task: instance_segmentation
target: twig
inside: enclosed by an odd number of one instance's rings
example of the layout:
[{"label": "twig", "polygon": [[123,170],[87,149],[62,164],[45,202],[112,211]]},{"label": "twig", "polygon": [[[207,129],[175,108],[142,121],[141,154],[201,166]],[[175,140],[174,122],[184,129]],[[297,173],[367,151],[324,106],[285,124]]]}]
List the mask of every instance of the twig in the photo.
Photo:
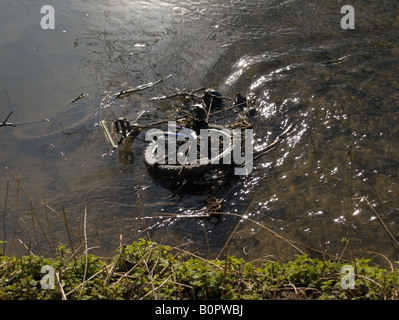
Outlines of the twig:
[{"label": "twig", "polygon": [[385,259],[389,264],[392,272],[395,272],[395,269],[392,263],[386,256],[381,253],[372,251],[366,251],[369,253],[378,255]]},{"label": "twig", "polygon": [[113,265],[105,281],[104,282],[104,286],[108,286],[110,282],[111,278],[115,271],[122,255],[124,253],[126,246],[124,246],[120,248],[120,252],[116,262]]},{"label": "twig", "polygon": [[100,123],[101,128],[104,130],[104,133],[107,140],[111,145],[113,150],[117,149],[118,145],[117,144],[112,137],[104,120],[103,119]]},{"label": "twig", "polygon": [[348,147],[347,151],[347,155],[349,158],[349,166],[350,166],[349,170],[350,174],[349,181],[349,192],[348,203],[349,207],[348,208],[347,218],[348,224],[347,223],[348,230],[347,228],[348,236],[348,244],[351,251],[353,262],[356,270],[356,262],[355,255],[353,247],[352,234],[352,215],[351,213],[353,209],[352,201],[353,193],[353,163],[352,146],[352,142]]},{"label": "twig", "polygon": [[220,251],[216,258],[217,261],[224,250],[225,250],[233,236],[237,230],[240,225],[243,221],[240,219],[234,229],[231,233],[229,237],[225,243],[223,247]]},{"label": "twig", "polygon": [[60,276],[58,272],[55,273],[57,279],[57,283],[59,287],[62,297],[62,300],[67,300],[66,294],[65,293],[63,289],[63,286],[61,282]]},{"label": "twig", "polygon": [[98,240],[100,244],[100,246],[104,254],[105,258],[109,261],[110,261],[110,259],[106,251],[102,241],[101,240],[100,236],[98,231],[96,231],[96,233]]},{"label": "twig", "polygon": [[85,205],[84,220],[84,236],[85,254],[85,266],[82,284],[79,295],[79,299],[81,296],[83,291],[84,285],[83,285],[86,281],[87,272],[88,268],[88,251],[87,232],[87,205]]},{"label": "twig", "polygon": [[220,270],[222,270],[222,267],[211,261],[201,257],[193,253],[178,247],[179,246],[173,247],[174,250],[177,250],[190,255],[197,259],[207,263],[215,267]]},{"label": "twig", "polygon": [[[225,249],[230,241],[234,234],[237,230],[240,225],[243,221],[244,220],[240,219],[237,224],[233,231],[230,235],[228,239],[221,250],[216,258],[217,260],[219,257]],[[252,205],[254,201],[255,200],[252,200],[246,211],[243,216],[246,216],[247,218],[247,214]]]},{"label": "twig", "polygon": [[[51,247],[50,247],[53,253],[54,255],[56,251],[56,246],[54,238],[54,235],[51,228],[51,224],[49,218],[47,207],[45,207],[45,211],[46,219],[50,236],[51,241],[52,245]],[[46,202],[46,200],[43,201]]]},{"label": "twig", "polygon": [[157,101],[175,98],[179,97],[183,97],[184,98],[188,97],[200,100],[202,100],[202,96],[199,96],[195,94],[197,92],[203,90],[205,90],[205,88],[201,88],[188,92],[179,92],[171,95],[158,97],[154,97],[149,100],[152,101]]},{"label": "twig", "polygon": [[213,112],[211,114],[212,116],[216,114],[222,113],[231,109],[233,109],[237,107],[239,107],[243,105],[247,105],[248,103],[253,101],[257,99],[256,98],[252,98],[247,101],[237,104],[235,104],[227,108]]},{"label": "twig", "polygon": [[79,100],[84,98],[85,96],[85,94],[83,93],[81,94],[76,98],[70,101],[70,103],[73,103]]},{"label": "twig", "polygon": [[7,237],[6,234],[6,215],[8,199],[9,187],[9,178],[7,178],[6,194],[4,207],[3,220],[3,230],[4,234],[3,243],[3,250],[2,254],[5,254],[6,246]]},{"label": "twig", "polygon": [[255,153],[254,154],[252,159],[248,161],[241,164],[241,166],[245,166],[249,163],[252,162],[260,157],[265,155],[272,151],[276,148],[275,146],[283,139],[286,134],[292,130],[292,125],[290,125],[286,130],[275,139],[272,143],[267,146],[262,150]]},{"label": "twig", "polygon": [[11,250],[10,255],[12,255],[14,250],[15,241],[17,230],[19,209],[18,205],[19,201],[19,199],[20,187],[18,183],[17,186],[16,196],[15,205],[15,216],[13,232],[12,240],[11,245]]},{"label": "twig", "polygon": [[152,280],[151,283],[153,287],[153,289],[143,296],[139,298],[141,299],[139,300],[143,300],[152,293],[153,293],[154,296],[155,300],[159,300],[155,298],[156,297],[158,297],[158,295],[156,291],[158,290],[166,284],[172,276],[174,274],[170,274],[158,287],[154,287],[153,282]]},{"label": "twig", "polygon": [[64,206],[62,206],[63,218],[63,220],[65,224],[67,233],[71,248],[74,259],[76,261],[74,249],[72,240],[68,224],[66,217],[66,214]]},{"label": "twig", "polygon": [[206,122],[209,122],[209,120],[212,108],[214,96],[212,94],[211,99],[211,101],[209,105],[209,108],[207,114]]},{"label": "twig", "polygon": [[47,202],[41,202],[42,205],[46,207],[44,208],[51,209],[49,210],[56,214],[59,218],[62,218],[62,215],[60,214],[54,209],[47,204]]},{"label": "twig", "polygon": [[8,123],[7,121],[13,112],[12,110],[2,123],[0,123],[0,127],[5,127],[7,126],[14,127],[16,126],[12,123]]},{"label": "twig", "polygon": [[109,266],[104,266],[103,268],[94,274],[86,280],[85,280],[77,286],[69,291],[66,295],[67,296],[74,292],[75,291],[79,288],[83,289],[83,286],[88,282],[94,278],[98,275],[105,270],[107,273],[106,268]]},{"label": "twig", "polygon": [[181,165],[181,167],[178,173],[178,175],[179,177],[182,172],[186,164],[188,158],[190,154],[191,148],[191,144],[190,146],[186,152],[186,155],[184,161]]},{"label": "twig", "polygon": [[30,205],[31,209],[31,216],[34,234],[35,235],[36,245],[40,255],[42,255],[41,252],[37,235],[34,221],[36,220],[46,240],[50,247],[51,249],[51,244],[48,238],[36,213],[36,211],[33,205],[33,202],[28,193],[24,187],[21,183],[19,178],[17,178],[13,172],[7,167],[6,168],[6,169],[12,176],[21,188],[23,191]]},{"label": "twig", "polygon": [[62,208],[63,216],[45,202],[40,203],[45,206],[46,210],[48,209],[54,213],[61,219],[63,220],[66,227],[66,229],[70,245],[72,253],[72,256],[76,262],[76,258],[75,255],[76,253],[73,244],[69,228],[68,223],[66,218],[66,214],[64,206],[62,204]]},{"label": "twig", "polygon": [[118,93],[114,95],[114,97],[115,99],[124,97],[135,92],[141,91],[152,87],[164,81],[165,81],[171,77],[173,76],[171,75],[170,75],[165,78],[162,78],[154,83],[152,82],[145,84],[139,86],[135,88],[124,90],[122,90]]},{"label": "twig", "polygon": [[[67,269],[65,265],[65,262],[64,261],[62,252],[59,250],[58,252],[63,268],[65,275],[66,278],[69,283],[70,287],[73,288],[73,285],[68,273]],[[61,273],[61,268],[60,271]]]},{"label": "twig", "polygon": [[[158,262],[154,263],[154,267],[151,271],[149,268],[147,262],[144,258],[141,251],[139,250],[140,255],[143,263],[144,263],[145,268],[147,271],[150,278],[150,282],[152,289],[150,292],[153,292],[154,300],[159,300],[158,293],[154,291],[156,290],[156,289],[154,285],[154,275],[153,271]],[[148,260],[150,260],[152,254],[154,250],[153,248],[150,252],[150,256]],[[159,260],[159,257],[158,258]]]},{"label": "twig", "polygon": [[251,160],[245,163],[246,164],[241,166],[247,166],[245,165],[252,161],[253,161],[263,156],[276,149],[276,147],[268,147],[265,151],[265,149],[257,153],[256,154]]},{"label": "twig", "polygon": [[24,246],[27,251],[28,251],[29,255],[35,256],[35,255],[29,248],[22,240],[23,239],[18,239],[19,242]]},{"label": "twig", "polygon": [[[275,236],[275,237],[284,241],[290,245],[302,254],[305,254],[302,250],[297,247],[294,243],[296,243],[303,246],[309,248],[305,245],[288,239],[282,236],[269,228],[263,224],[259,223],[259,222],[252,219],[247,216],[245,218],[241,215],[237,213],[230,213],[232,212],[226,213],[222,213],[216,212],[212,214],[215,215],[226,215],[236,216],[242,218],[251,222],[257,225],[266,230]],[[319,250],[314,249],[313,250],[317,252]]]},{"label": "twig", "polygon": [[[22,218],[24,217],[21,217],[19,218],[21,222],[22,222],[26,229],[26,232],[29,238],[29,244],[33,243],[32,236],[30,231],[24,219]],[[22,237],[19,231],[18,232],[21,240]],[[30,249],[29,250],[30,252]]]},{"label": "twig", "polygon": [[[187,185],[188,181],[185,179],[184,179],[181,184],[181,185],[177,187],[175,191],[168,197],[171,198],[172,198],[178,193]],[[180,173],[183,168],[183,164],[179,172],[180,175]]]},{"label": "twig", "polygon": [[365,200],[367,204],[367,205],[373,212],[377,217],[380,223],[387,233],[391,239],[397,249],[399,249],[399,243],[393,235],[389,229],[383,221],[381,217],[371,204],[365,196],[358,198],[351,198],[354,200]]}]

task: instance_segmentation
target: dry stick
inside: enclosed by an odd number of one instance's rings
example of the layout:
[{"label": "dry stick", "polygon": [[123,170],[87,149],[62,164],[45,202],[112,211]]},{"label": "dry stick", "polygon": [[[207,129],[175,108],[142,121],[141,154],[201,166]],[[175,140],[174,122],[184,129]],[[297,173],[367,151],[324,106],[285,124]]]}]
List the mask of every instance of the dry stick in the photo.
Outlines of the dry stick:
[{"label": "dry stick", "polygon": [[22,240],[23,239],[18,239],[18,240],[25,248],[28,252],[29,255],[35,256],[35,255],[30,249]]},{"label": "dry stick", "polygon": [[[31,216],[31,219],[33,230],[38,251],[40,256],[42,256],[42,253],[40,247],[37,233],[35,225],[35,220],[34,218],[36,215],[35,209],[34,209],[32,201],[29,198]],[[42,230],[42,231],[46,238],[48,243],[49,243],[49,238],[48,240],[47,236],[41,226],[41,225],[39,221],[39,225]],[[36,216],[37,220],[39,219]]]},{"label": "dry stick", "polygon": [[75,253],[71,254],[68,258],[68,261],[71,261],[73,258],[76,262],[76,256],[84,245],[84,243],[80,243],[80,245],[76,248]]},{"label": "dry stick", "polygon": [[[141,209],[140,211],[144,217],[143,210],[143,204],[140,195],[140,193],[137,193],[136,210],[138,216],[139,214],[139,205]],[[147,238],[148,241],[151,241],[151,239],[146,222],[146,219],[144,219],[144,225]]]},{"label": "dry stick", "polygon": [[[303,243],[293,240],[287,239],[273,231],[261,223],[247,217],[245,219],[251,222],[268,231],[273,234],[273,236],[284,241],[288,243],[292,246],[302,254],[306,254],[296,246],[294,244],[300,246],[317,253],[331,257],[332,259],[336,259],[336,255],[326,253],[320,250],[311,247]],[[212,215],[228,215],[240,217],[242,218],[242,215],[236,213],[224,212],[213,212],[212,214],[208,214],[210,213],[196,215],[194,214],[186,215],[171,213],[163,213],[159,216],[145,217],[141,218],[140,220],[155,219],[162,219],[166,217],[177,218],[196,218],[194,219],[203,218],[208,218]],[[180,250],[191,255],[201,260],[208,262],[207,260],[202,258],[182,249]],[[134,219],[138,220],[140,219],[136,218]],[[218,267],[217,265],[214,266]]]},{"label": "dry stick", "polygon": [[291,132],[292,126],[289,126],[286,130],[275,139],[272,143],[267,146],[262,150],[254,153],[254,155],[252,159],[240,165],[241,166],[245,166],[249,163],[252,162],[260,157],[264,156],[265,155],[274,150],[275,150],[277,143],[279,143],[290,130]]},{"label": "dry stick", "polygon": [[63,256],[61,252],[62,251],[58,251],[58,252],[62,265],[66,278],[69,283],[70,287],[73,288],[73,285],[68,273],[67,269],[64,262]]},{"label": "dry stick", "polygon": [[[270,229],[264,225],[248,217],[245,217],[244,219],[256,224],[257,225],[271,233],[277,238],[282,240],[286,242],[302,254],[306,254],[296,246],[294,245],[295,241],[292,241],[280,235],[274,231]],[[215,212],[214,215],[220,215],[225,214],[239,217],[243,218],[243,216],[239,214],[235,213],[221,213]],[[301,245],[303,244],[297,243]],[[303,245],[304,246],[306,247],[307,246]]]},{"label": "dry stick", "polygon": [[207,246],[207,250],[208,252],[207,256],[210,256],[210,247],[208,238],[205,225],[203,222],[201,225],[203,229],[204,234]]},{"label": "dry stick", "polygon": [[81,94],[76,98],[70,101],[71,104],[79,100],[84,98],[85,96],[85,94],[83,93]]},{"label": "dry stick", "polygon": [[[213,266],[220,270],[224,269],[220,266],[212,262],[197,255],[193,253],[179,247],[180,246],[174,246],[173,249],[190,255],[197,259],[212,265]],[[159,245],[161,244],[158,244],[154,242],[154,244]]]},{"label": "dry stick", "polygon": [[97,238],[100,244],[100,246],[104,254],[105,258],[109,261],[111,260],[108,255],[106,251],[102,241],[101,240],[100,235],[99,237],[99,233],[100,232],[96,231]]},{"label": "dry stick", "polygon": [[12,176],[21,188],[23,191],[30,205],[31,209],[31,214],[32,224],[36,242],[36,244],[39,254],[42,255],[38,239],[34,221],[36,220],[46,240],[50,247],[51,249],[51,245],[49,240],[46,234],[36,213],[35,209],[33,205],[33,202],[28,193],[20,181],[20,179],[16,177],[14,173],[7,167],[6,168],[6,169]]},{"label": "dry stick", "polygon": [[[48,212],[48,208],[45,205],[45,211],[46,219],[51,240],[52,244],[52,246],[50,247],[53,253],[54,256],[56,252],[56,247],[55,242],[54,235],[51,228],[51,224],[49,218]],[[45,199],[44,202],[46,202]]]},{"label": "dry stick", "polygon": [[375,254],[380,256],[386,260],[389,264],[392,272],[395,272],[395,269],[393,264],[392,264],[391,260],[389,260],[386,256],[381,253],[372,251],[365,251],[368,253]]},{"label": "dry stick", "polygon": [[105,120],[101,120],[103,121],[100,121],[100,125],[104,132],[105,136],[107,140],[111,145],[113,150],[117,149],[118,145],[117,144],[112,137],[111,133],[110,133],[106,124]]},{"label": "dry stick", "polygon": [[352,148],[352,144],[350,144],[347,151],[347,155],[349,156],[350,166],[350,180],[348,206],[349,204],[348,213],[348,240],[352,255],[353,263],[356,270],[356,266],[357,266],[353,247],[352,236],[352,214],[353,206],[352,202],[353,186],[353,161]]},{"label": "dry stick", "polygon": [[191,146],[190,146],[187,151],[187,153],[185,157],[184,161],[181,165],[181,167],[178,173],[178,175],[179,177],[184,168],[186,163],[191,150]]},{"label": "dry stick", "polygon": [[[45,206],[46,209],[48,209],[54,213],[61,219],[63,220],[65,224],[68,237],[71,248],[72,254],[73,252],[73,257],[75,257],[75,252],[72,241],[68,224],[66,217],[66,214],[64,206],[62,206],[63,216],[45,202],[40,203]],[[75,260],[76,262],[76,259]]]},{"label": "dry stick", "polygon": [[[147,271],[150,278],[150,282],[152,289],[153,294],[154,296],[154,300],[160,300],[158,299],[158,295],[155,291],[154,293],[155,289],[155,288],[153,280],[153,268],[150,272],[148,265],[143,256],[141,251],[139,250],[140,255],[143,263],[144,263],[145,268]],[[153,252],[153,250],[151,250],[149,260]],[[156,263],[154,266],[155,267]]]},{"label": "dry stick", "polygon": [[[345,245],[343,249],[342,250],[342,251],[337,260],[339,262],[342,258],[346,250],[348,245],[349,245],[349,241],[345,241]],[[347,234],[349,233],[347,230]]]},{"label": "dry stick", "polygon": [[[84,284],[86,280],[88,265],[88,251],[87,232],[87,205],[85,205],[84,222],[84,235],[85,253],[85,264],[84,275],[82,284]],[[81,296],[83,291],[84,285],[82,285],[81,288],[79,295],[79,299]]]},{"label": "dry stick", "polygon": [[[217,260],[219,257],[225,249],[239,226],[243,221],[244,220],[240,219],[237,224],[233,231],[230,235],[228,239],[219,253],[216,258]],[[247,214],[252,205],[254,201],[255,200],[252,200],[246,211],[243,216],[247,216]]]},{"label": "dry stick", "polygon": [[[75,250],[77,254],[80,251],[82,255],[85,253],[83,252],[85,251],[81,250],[84,245],[84,242],[82,242],[82,238],[80,232],[79,235],[76,231],[72,230],[73,235],[78,239],[79,243],[79,245],[77,249]],[[79,233],[81,230],[81,225],[79,220],[78,222],[78,226],[77,227]]]},{"label": "dry stick", "polygon": [[65,210],[64,205],[62,205],[63,219],[63,220],[65,224],[66,229],[69,241],[71,248],[72,253],[75,261],[76,261],[75,252],[71,236],[68,224],[66,217],[66,213]]},{"label": "dry stick", "polygon": [[105,270],[105,272],[107,272],[106,269],[108,266],[104,266],[102,269],[97,272],[87,279],[71,290],[67,293],[66,294],[67,297],[69,295],[78,289],[80,288],[82,289],[84,285],[94,278],[99,274]]},{"label": "dry stick", "polygon": [[[184,119],[188,118],[185,116],[182,116],[171,119],[168,119],[152,123],[145,124],[141,124],[133,123],[131,125],[132,127],[141,128],[150,128],[155,126],[164,124],[169,122],[170,121],[175,121]],[[129,119],[129,121],[134,121],[137,119]],[[115,121],[113,120],[106,120],[109,121]]]},{"label": "dry stick", "polygon": [[[29,237],[29,242],[31,245],[32,241],[33,243],[32,236],[26,223],[22,217],[20,217],[20,219],[25,227],[26,229],[26,231]],[[19,238],[20,242],[22,241]],[[20,238],[22,238],[21,236],[20,234]],[[29,250],[30,252],[30,249]]]},{"label": "dry stick", "polygon": [[239,107],[243,105],[247,105],[248,103],[253,101],[257,99],[256,98],[252,98],[247,101],[237,104],[235,104],[229,107],[225,108],[221,110],[216,111],[211,113],[211,115],[213,115],[217,114],[222,113],[231,109],[233,109],[237,107]]},{"label": "dry stick", "polygon": [[117,260],[113,265],[105,281],[104,282],[104,286],[108,286],[110,282],[111,278],[114,273],[119,262],[121,258],[123,253],[124,253],[126,246],[124,246],[120,248],[120,252],[118,256]]},{"label": "dry stick", "polygon": [[17,185],[16,199],[15,212],[15,216],[14,227],[12,240],[11,245],[11,250],[10,255],[14,254],[13,253],[15,241],[17,229],[18,217],[18,211],[19,193],[20,187],[18,183]]},{"label": "dry stick", "polygon": [[54,209],[46,202],[41,202],[41,204],[54,213],[61,219],[62,219],[62,215],[60,214]]},{"label": "dry stick", "polygon": [[[154,297],[159,297],[157,296],[159,295],[155,292],[164,286],[169,280],[173,275],[174,274],[170,274],[158,287],[154,287],[152,281],[151,283],[153,287],[153,289],[143,296],[139,298],[141,299],[139,300],[143,300],[152,293],[153,293]],[[156,298],[155,298],[155,300],[159,300]]]},{"label": "dry stick", "polygon": [[154,97],[149,100],[152,101],[158,101],[162,100],[171,99],[179,97],[184,97],[182,98],[188,97],[200,100],[203,98],[199,96],[194,94],[195,93],[202,90],[206,90],[205,89],[203,86],[202,88],[196,89],[190,92],[179,92],[171,95],[158,97]]},{"label": "dry stick", "polygon": [[271,147],[266,150],[262,150],[261,152],[257,153],[256,154],[251,160],[246,162],[245,165],[252,161],[253,161],[267,154],[276,149],[276,147]]},{"label": "dry stick", "polygon": [[115,285],[119,283],[123,278],[132,278],[136,279],[136,277],[134,276],[130,276],[129,273],[130,273],[137,268],[136,267],[140,264],[138,262],[130,268],[127,272],[123,273],[118,272],[114,272],[115,275],[120,277],[114,282]]},{"label": "dry stick", "polygon": [[234,234],[237,230],[239,226],[242,222],[242,220],[239,220],[239,221],[234,229],[230,235],[228,239],[219,253],[216,258],[217,261],[224,250],[225,250],[230,241]]},{"label": "dry stick", "polygon": [[60,276],[58,272],[55,273],[57,279],[57,283],[60,290],[62,296],[62,300],[67,300],[66,294],[65,294],[62,283],[61,284]]},{"label": "dry stick", "polygon": [[373,212],[377,217],[382,226],[385,230],[393,242],[397,250],[398,248],[399,250],[399,244],[398,242],[389,229],[383,221],[381,217],[371,204],[365,196],[358,198],[353,198],[353,200],[365,200],[367,204],[367,205]]},{"label": "dry stick", "polygon": [[6,242],[7,238],[6,233],[6,215],[8,199],[9,187],[9,178],[7,177],[6,195],[5,200],[4,208],[3,219],[3,230],[4,234],[3,243],[3,254],[5,254],[6,246]]},{"label": "dry stick", "polygon": [[[169,276],[162,284],[155,288],[153,283],[151,280],[151,284],[153,288],[153,289],[142,297],[139,299],[142,300],[152,293],[156,294],[158,298],[158,294],[155,292],[159,289],[166,284],[169,280],[174,274],[173,271]],[[161,257],[159,256],[158,255],[156,263],[154,263],[154,265],[150,273],[151,273],[152,280],[158,277],[155,276],[154,278],[153,276],[155,268],[160,260],[161,260]],[[165,265],[163,269],[159,272],[159,274],[163,274],[165,270],[169,267],[169,265]],[[154,250],[152,250],[149,258],[148,259],[149,261],[151,257]],[[176,257],[178,254],[175,256]]]},{"label": "dry stick", "polygon": [[126,90],[123,90],[118,93],[114,95],[114,98],[120,98],[126,96],[135,92],[141,91],[155,86],[156,85],[164,81],[165,81],[171,77],[173,76],[171,75],[170,75],[165,78],[161,78],[161,79],[153,83],[152,82],[138,86],[138,87]]},{"label": "dry stick", "polygon": [[211,100],[207,114],[206,122],[208,123],[209,121],[210,116],[213,102],[214,97],[212,95]]}]

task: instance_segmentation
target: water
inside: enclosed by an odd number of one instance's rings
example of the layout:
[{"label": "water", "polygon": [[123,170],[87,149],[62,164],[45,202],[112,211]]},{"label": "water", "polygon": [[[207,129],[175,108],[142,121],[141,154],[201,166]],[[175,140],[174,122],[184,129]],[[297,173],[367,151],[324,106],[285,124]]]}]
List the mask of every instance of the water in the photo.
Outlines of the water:
[{"label": "water", "polygon": [[[354,31],[340,28],[342,2],[256,0],[246,3],[231,0],[215,1],[51,1],[56,13],[54,30],[41,30],[41,4],[20,0],[1,3],[0,117],[5,118],[10,111],[14,111],[9,121],[23,123],[15,128],[0,128],[0,209],[4,217],[7,177],[10,181],[6,210],[6,239],[10,244],[14,233],[35,251],[45,251],[48,246],[26,200],[6,167],[20,177],[44,229],[58,242],[67,243],[68,239],[64,223],[49,207],[61,214],[64,205],[68,222],[81,238],[86,204],[89,245],[102,246],[111,253],[120,242],[147,236],[158,242],[173,245],[189,244],[188,249],[206,257],[218,257],[227,252],[246,257],[251,260],[264,257],[287,259],[298,253],[310,253],[330,257],[375,256],[370,252],[379,252],[393,259],[397,259],[394,241],[399,231],[398,166],[398,80],[399,32],[398,5],[396,1],[359,1],[354,4],[356,24]],[[269,144],[291,124],[293,129],[274,151],[256,160],[252,174],[215,189],[169,198],[174,191],[149,175],[143,162],[144,135],[139,135],[133,146],[134,163],[123,161],[116,152],[111,154],[98,122],[106,117],[123,116],[133,118],[145,109],[144,122],[160,121],[173,114],[180,100],[148,101],[151,97],[174,94],[177,90],[192,90],[202,87],[216,87],[226,96],[232,97],[238,91],[252,98],[256,111],[253,121],[255,136],[255,151]],[[170,214],[189,215],[207,206],[207,194],[226,199],[221,212],[230,213],[206,218],[170,218]],[[121,100],[108,99],[106,94],[160,79],[169,75],[173,77],[153,87]],[[83,92],[85,99],[68,103]],[[46,211],[52,226],[47,226]],[[46,200],[48,210],[40,203]]]}]

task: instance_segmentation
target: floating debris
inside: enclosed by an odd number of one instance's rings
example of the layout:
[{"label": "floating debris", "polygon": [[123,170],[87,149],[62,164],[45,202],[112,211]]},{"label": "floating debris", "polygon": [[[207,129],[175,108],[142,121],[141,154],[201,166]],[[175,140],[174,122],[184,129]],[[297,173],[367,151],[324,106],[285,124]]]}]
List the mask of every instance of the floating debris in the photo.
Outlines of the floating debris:
[{"label": "floating debris", "polygon": [[84,98],[85,96],[85,94],[83,93],[81,94],[76,98],[70,101],[70,103],[73,103],[79,100]]}]

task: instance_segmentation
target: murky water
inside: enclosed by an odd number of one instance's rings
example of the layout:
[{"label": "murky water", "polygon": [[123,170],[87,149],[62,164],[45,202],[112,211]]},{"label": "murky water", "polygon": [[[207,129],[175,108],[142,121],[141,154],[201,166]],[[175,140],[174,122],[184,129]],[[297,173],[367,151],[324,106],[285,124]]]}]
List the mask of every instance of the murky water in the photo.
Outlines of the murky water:
[{"label": "murky water", "polygon": [[[0,127],[0,211],[6,220],[5,237],[9,244],[14,234],[34,250],[38,250],[34,230],[42,240],[40,227],[22,191],[5,167],[19,175],[46,233],[60,242],[67,243],[68,239],[64,223],[49,207],[62,214],[64,204],[68,222],[78,235],[82,236],[84,211],[87,204],[88,237],[91,246],[102,246],[111,251],[122,241],[127,244],[132,238],[148,236],[161,243],[179,245],[190,242],[189,249],[207,257],[215,257],[228,252],[253,259],[269,256],[285,259],[302,252],[335,256],[368,256],[374,251],[396,259],[399,228],[398,170],[399,166],[398,117],[399,6],[397,1],[358,1],[355,5],[355,30],[340,29],[342,2],[257,0],[246,3],[239,1],[127,1],[48,1],[55,9],[55,30],[41,30],[41,5],[19,0],[0,4],[0,25],[2,30],[0,50],[0,117],[4,118],[13,110],[9,122],[21,123],[15,127]],[[291,124],[294,128],[275,150],[256,160],[252,174],[244,179],[235,179],[216,189],[170,197],[173,192],[165,183],[151,178],[143,162],[144,134],[139,135],[133,145],[133,161],[123,161],[116,152],[112,153],[98,124],[100,120],[123,116],[134,118],[143,110],[148,111],[141,121],[148,123],[162,120],[174,114],[175,107],[183,102],[177,99],[154,102],[150,98],[203,87],[216,87],[226,96],[232,97],[238,91],[251,97],[256,110],[253,120],[256,151],[269,144]],[[224,199],[222,214],[207,218],[170,218],[169,214],[187,215],[206,208],[209,194]],[[106,98],[108,93],[156,81],[169,75],[173,76],[149,89],[123,99]],[[40,240],[41,250],[46,251],[47,241]],[[86,97],[70,104],[82,92]],[[47,226],[46,212],[52,227]],[[7,176],[10,182],[7,194]],[[45,200],[49,208],[41,204]]]}]

